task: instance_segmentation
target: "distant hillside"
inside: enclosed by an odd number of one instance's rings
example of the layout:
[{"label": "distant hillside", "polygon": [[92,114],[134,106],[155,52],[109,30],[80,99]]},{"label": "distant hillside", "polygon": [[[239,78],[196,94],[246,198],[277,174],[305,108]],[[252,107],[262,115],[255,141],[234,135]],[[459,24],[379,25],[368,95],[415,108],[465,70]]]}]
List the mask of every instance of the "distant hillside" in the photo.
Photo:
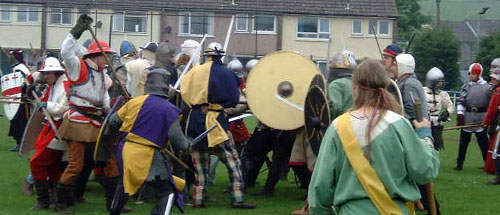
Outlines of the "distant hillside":
[{"label": "distant hillside", "polygon": [[[500,0],[441,0],[441,20],[452,21],[462,21],[465,19],[477,19],[479,12],[485,7],[490,7],[486,14],[482,15],[481,19],[500,20]],[[418,0],[422,8],[422,13],[426,15],[430,15],[435,18],[436,10],[436,0]]]}]

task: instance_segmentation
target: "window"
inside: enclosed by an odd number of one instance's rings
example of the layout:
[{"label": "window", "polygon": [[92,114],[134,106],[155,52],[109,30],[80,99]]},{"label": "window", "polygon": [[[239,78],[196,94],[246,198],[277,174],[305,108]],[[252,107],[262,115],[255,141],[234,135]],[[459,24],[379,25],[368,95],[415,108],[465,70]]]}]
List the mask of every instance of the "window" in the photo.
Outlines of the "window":
[{"label": "window", "polygon": [[311,17],[300,17],[298,21],[297,36],[299,38],[303,38],[328,39],[330,35],[330,20],[328,19],[319,18]]},{"label": "window", "polygon": [[17,10],[18,10],[17,15],[17,21],[20,22],[38,22],[38,8],[28,7],[18,7]]},{"label": "window", "polygon": [[50,14],[50,20],[49,24],[54,25],[72,25],[72,9],[70,8],[52,8]]},{"label": "window", "polygon": [[246,14],[240,14],[236,15],[236,31],[239,32],[247,32],[248,30],[248,15]]},{"label": "window", "polygon": [[363,30],[363,20],[353,20],[352,25],[352,34],[355,35],[362,35],[363,33],[362,28]]},{"label": "window", "polygon": [[210,13],[196,12],[186,12],[180,13],[179,26],[179,30],[180,28],[179,34],[184,35],[202,35],[206,34],[210,35],[214,35],[214,15]]},{"label": "window", "polygon": [[115,13],[113,16],[113,31],[120,32],[142,33],[146,33],[147,25],[147,16],[143,13],[138,13],[134,14],[132,13],[128,14],[124,13]]},{"label": "window", "polygon": [[6,6],[2,6],[1,8],[0,6],[0,22],[10,22],[11,20],[11,16],[10,7]]},{"label": "window", "polygon": [[390,24],[388,20],[369,20],[369,34],[373,34],[373,28],[375,28],[377,32],[377,34],[382,35],[389,35],[389,28]]},{"label": "window", "polygon": [[275,16],[268,16],[260,15],[256,15],[255,17],[254,15],[253,31],[261,32],[262,33],[274,33],[276,32],[275,27]]}]

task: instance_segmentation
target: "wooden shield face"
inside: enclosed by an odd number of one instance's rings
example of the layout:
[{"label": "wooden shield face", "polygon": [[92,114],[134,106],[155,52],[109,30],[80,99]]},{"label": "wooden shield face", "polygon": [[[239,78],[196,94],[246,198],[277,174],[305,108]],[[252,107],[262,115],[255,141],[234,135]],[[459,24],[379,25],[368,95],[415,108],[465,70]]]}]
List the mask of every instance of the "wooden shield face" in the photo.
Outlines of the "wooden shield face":
[{"label": "wooden shield face", "polygon": [[270,127],[281,130],[291,130],[296,129],[304,125],[303,117],[296,117],[303,115],[304,101],[312,79],[319,71],[315,64],[307,58],[294,52],[286,51],[278,51],[267,55],[260,60],[251,71],[247,79],[246,87],[246,96],[250,110],[261,122]]},{"label": "wooden shield face", "polygon": [[313,85],[309,90],[306,98],[304,110],[304,117],[305,122],[306,136],[311,145],[313,151],[316,155],[318,154],[321,142],[326,131],[331,122],[330,113],[326,97],[324,93],[320,87]]},{"label": "wooden shield face", "polygon": [[29,120],[24,132],[22,141],[21,142],[21,147],[19,153],[22,156],[28,156],[32,155],[30,154],[35,151],[35,146],[37,138],[43,127],[42,122],[44,118],[43,112],[39,111],[34,111]]},{"label": "wooden shield face", "polygon": [[110,117],[122,107],[128,100],[123,99],[123,96],[116,97],[117,98],[101,126],[97,140],[94,153],[94,160],[99,161],[105,161],[110,158],[111,154],[114,153],[114,148],[119,140],[119,134],[111,130],[109,126],[109,121]]}]

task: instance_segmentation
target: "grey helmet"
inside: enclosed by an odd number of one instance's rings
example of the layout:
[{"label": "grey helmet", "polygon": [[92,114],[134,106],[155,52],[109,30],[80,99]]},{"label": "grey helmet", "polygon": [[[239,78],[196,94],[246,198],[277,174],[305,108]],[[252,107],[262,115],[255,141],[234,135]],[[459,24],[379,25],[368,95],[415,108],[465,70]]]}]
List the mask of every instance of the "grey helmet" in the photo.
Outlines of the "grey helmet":
[{"label": "grey helmet", "polygon": [[147,77],[145,85],[145,93],[148,94],[158,95],[163,96],[168,98],[169,85],[170,81],[171,73],[166,70],[162,68],[158,68],[153,70],[147,75]]},{"label": "grey helmet", "polygon": [[208,56],[223,56],[225,55],[225,51],[223,49],[222,45],[219,43],[214,41],[209,44],[208,45],[203,52],[203,55]]},{"label": "grey helmet", "polygon": [[161,42],[157,47],[155,53],[155,58],[156,58],[154,66],[166,69],[169,71],[171,71],[173,67],[171,60],[175,55],[175,49],[167,42]]},{"label": "grey helmet", "polygon": [[233,57],[231,61],[227,64],[227,68],[232,71],[239,77],[243,77],[242,70],[243,72],[243,66],[241,62],[235,57]]},{"label": "grey helmet", "polygon": [[444,75],[442,71],[438,68],[436,67],[432,67],[428,72],[426,76],[426,86],[429,88],[434,89],[436,86],[437,82],[445,80],[444,79]]},{"label": "grey helmet", "polygon": [[500,58],[495,58],[491,63],[490,72],[493,72],[495,68],[500,68]]},{"label": "grey helmet", "polygon": [[246,65],[245,67],[247,72],[250,72],[255,66],[258,62],[260,60],[256,59],[251,59],[253,60],[249,60]]}]

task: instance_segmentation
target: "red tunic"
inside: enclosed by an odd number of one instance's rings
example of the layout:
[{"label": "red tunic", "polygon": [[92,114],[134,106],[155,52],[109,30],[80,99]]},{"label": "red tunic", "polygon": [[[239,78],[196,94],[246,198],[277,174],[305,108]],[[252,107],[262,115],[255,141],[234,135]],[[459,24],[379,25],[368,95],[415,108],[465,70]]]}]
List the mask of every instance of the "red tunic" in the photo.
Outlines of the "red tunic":
[{"label": "red tunic", "polygon": [[[485,125],[489,126],[494,121],[497,116],[498,112],[498,109],[500,105],[500,87],[497,87],[492,94],[491,98],[490,98],[488,110],[482,123]],[[484,168],[484,171],[490,173],[494,173],[495,171],[495,167],[494,162],[491,155],[491,151],[492,151],[495,144],[496,135],[496,133],[490,137],[488,151]]]}]

